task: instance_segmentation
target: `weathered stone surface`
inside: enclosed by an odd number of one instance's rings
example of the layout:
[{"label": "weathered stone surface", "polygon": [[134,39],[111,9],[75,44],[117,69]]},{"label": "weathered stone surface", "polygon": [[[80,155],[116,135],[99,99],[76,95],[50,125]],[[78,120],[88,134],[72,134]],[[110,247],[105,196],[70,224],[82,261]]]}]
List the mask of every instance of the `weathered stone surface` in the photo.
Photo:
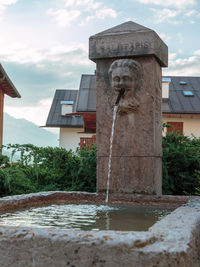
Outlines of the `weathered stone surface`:
[{"label": "weathered stone surface", "polygon": [[161,177],[162,161],[161,106],[161,66],[167,66],[168,54],[167,47],[155,32],[138,24],[131,22],[127,22],[95,35],[90,38],[89,49],[89,56],[91,60],[95,61],[97,65],[96,72],[96,87],[97,138],[98,156],[97,160],[98,188],[98,192],[107,191],[108,164],[110,151],[110,140],[113,117],[113,106],[118,101],[118,112],[116,117],[112,151],[110,185],[110,192],[154,194],[161,195],[162,189]]},{"label": "weathered stone surface", "polygon": [[[140,57],[136,59],[143,68],[144,76],[143,85],[139,92],[140,103],[137,111],[123,116],[117,115],[115,126],[115,132],[113,142],[112,160],[111,181],[110,191],[117,192],[132,193],[161,194],[161,159],[162,155],[161,112],[161,68],[154,56],[149,57]],[[97,135],[98,157],[98,191],[105,191],[106,189],[107,169],[109,153],[113,108],[110,102],[110,91],[111,91],[108,74],[108,68],[115,59],[97,60]]]},{"label": "weathered stone surface", "polygon": [[98,191],[102,192],[107,190],[106,181],[108,177],[108,166],[110,150],[110,140],[113,117],[113,107],[116,102],[118,105],[118,112],[116,117],[112,150],[111,167],[110,188],[111,192],[115,192],[153,194],[161,195],[162,190],[161,175],[162,164],[161,160],[162,156],[161,111],[161,66],[167,66],[168,56],[168,51],[167,47],[155,32],[147,28],[133,22],[129,21],[90,37],[89,48],[89,58],[97,63],[96,74],[97,78],[96,83],[97,140],[98,154],[97,162],[98,186]]},{"label": "weathered stone surface", "polygon": [[168,49],[166,45],[154,31],[148,28],[142,26],[131,21],[129,21],[105,31],[102,32],[90,37],[89,54],[89,58],[94,61],[97,62],[98,59],[107,58],[117,58],[138,56],[147,55],[154,55],[157,59],[162,67],[168,67]]},{"label": "weathered stone surface", "polygon": [[[11,196],[0,198],[0,210],[1,212],[23,208],[54,204],[75,204],[79,203],[84,204],[105,204],[105,194],[101,193],[96,193],[65,191],[50,191],[48,192],[43,192],[27,194]],[[114,204],[120,204],[137,205],[144,206],[148,205],[153,206],[162,206],[177,207],[185,203],[190,199],[195,197],[185,196],[160,196],[133,194],[124,194],[116,193],[110,195],[109,203]]]},{"label": "weathered stone surface", "polygon": [[[129,193],[131,194],[140,192],[142,194],[155,194],[157,191],[156,185],[160,188],[161,184],[158,185],[160,179],[156,179],[161,177],[161,173],[162,171],[161,166],[162,162],[160,157],[156,158],[157,157],[120,156],[112,156],[112,162],[111,175],[109,191],[111,193]],[[108,161],[108,157],[99,157],[98,171],[97,172],[98,177],[102,177],[101,176],[103,172],[106,178],[108,171],[107,165]],[[98,191],[103,192],[105,191],[107,179],[98,179]],[[152,168],[152,166],[156,166],[156,168]]]},{"label": "weathered stone surface", "polygon": [[[64,266],[109,266],[131,266],[135,267],[142,266],[147,266],[151,267],[155,266],[164,267],[170,266],[177,267],[199,267],[200,263],[200,198],[196,197],[191,199],[188,203],[180,207],[168,215],[145,232],[137,232],[131,231],[127,232],[115,231],[82,231],[66,230],[51,228],[41,228],[0,226],[0,266],[47,266],[51,267]],[[26,198],[30,200],[35,196],[39,197],[39,195],[47,198],[56,194],[70,195],[69,193],[61,192],[54,193],[44,193],[27,195],[0,199],[0,203],[12,200],[19,201]],[[171,196],[158,198],[151,196],[144,196],[143,198],[150,199],[171,200],[185,199],[185,197],[175,197]]]}]

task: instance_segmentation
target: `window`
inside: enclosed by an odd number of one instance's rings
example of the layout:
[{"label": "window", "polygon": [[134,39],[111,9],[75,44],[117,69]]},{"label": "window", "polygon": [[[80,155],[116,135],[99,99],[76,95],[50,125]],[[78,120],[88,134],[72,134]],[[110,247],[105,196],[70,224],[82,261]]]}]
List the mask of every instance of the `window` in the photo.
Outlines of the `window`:
[{"label": "window", "polygon": [[194,96],[193,92],[191,91],[183,91],[184,96]]},{"label": "window", "polygon": [[180,81],[179,84],[182,85],[187,85],[187,82],[185,81]]},{"label": "window", "polygon": [[170,132],[176,133],[180,132],[178,133],[183,134],[183,122],[167,122],[167,124],[168,124],[172,127],[168,128],[167,129],[167,133],[172,133]]},{"label": "window", "polygon": [[61,107],[61,115],[65,116],[67,113],[72,113],[74,101],[66,101],[62,100],[64,101],[60,101]]},{"label": "window", "polygon": [[167,77],[162,77],[162,82],[166,82],[170,83],[171,82],[171,78]]},{"label": "window", "polygon": [[[84,137],[86,138],[82,137],[80,139],[80,148],[86,147],[92,144],[95,144],[96,142],[96,135],[93,135],[93,136],[89,138],[90,137]],[[91,150],[92,148],[89,147],[87,150]]]}]

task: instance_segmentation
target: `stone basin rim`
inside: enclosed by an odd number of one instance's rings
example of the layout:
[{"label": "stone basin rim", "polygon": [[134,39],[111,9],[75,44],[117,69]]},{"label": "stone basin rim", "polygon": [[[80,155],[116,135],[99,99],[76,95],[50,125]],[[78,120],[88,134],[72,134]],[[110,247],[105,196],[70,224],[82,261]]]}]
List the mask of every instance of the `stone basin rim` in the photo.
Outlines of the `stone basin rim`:
[{"label": "stone basin rim", "polygon": [[[94,193],[71,191],[49,191],[45,192],[41,192],[27,194],[8,196],[0,198],[0,212],[16,209],[41,206],[53,204],[101,204],[99,205],[105,204],[105,193]],[[196,199],[199,197],[193,196],[176,196],[166,195],[160,196],[152,195],[130,194],[115,194],[109,194],[109,204],[139,206],[165,207],[169,207],[175,208],[180,206],[186,203],[191,199]]]},{"label": "stone basin rim", "polygon": [[[57,266],[59,261],[59,266],[73,265],[76,266],[124,266],[124,262],[128,266],[175,266],[199,266],[200,258],[200,197],[183,197],[165,196],[159,197],[153,196],[132,196],[132,200],[135,199],[135,203],[139,203],[142,197],[145,204],[151,199],[152,203],[157,203],[161,200],[169,205],[179,200],[179,207],[151,227],[145,232],[127,231],[89,231],[69,230],[50,228],[19,227],[9,226],[0,226],[0,266],[41,266]],[[30,199],[34,200],[36,204],[46,199],[46,204],[56,198],[61,202],[71,197],[77,200],[77,196],[81,196],[83,202],[88,203],[92,200],[104,198],[105,194],[95,194],[67,192],[45,192],[25,195],[0,198],[0,207],[6,207],[6,203],[15,203],[15,207],[28,204]],[[116,196],[112,196],[111,199],[116,201]],[[118,202],[120,197],[118,195]]]}]

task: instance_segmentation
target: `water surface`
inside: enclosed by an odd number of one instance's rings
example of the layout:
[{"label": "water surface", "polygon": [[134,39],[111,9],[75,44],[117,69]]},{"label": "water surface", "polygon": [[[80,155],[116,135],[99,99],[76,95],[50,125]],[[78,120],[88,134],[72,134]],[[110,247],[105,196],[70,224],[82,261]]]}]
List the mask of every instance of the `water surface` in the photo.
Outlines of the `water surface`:
[{"label": "water surface", "polygon": [[37,227],[53,227],[65,229],[90,230],[110,230],[133,231],[145,231],[164,216],[170,213],[172,211],[168,209],[145,207],[116,206],[114,206],[79,204],[81,205],[73,204],[68,205],[53,205],[33,208],[0,214],[0,225],[24,226]]}]

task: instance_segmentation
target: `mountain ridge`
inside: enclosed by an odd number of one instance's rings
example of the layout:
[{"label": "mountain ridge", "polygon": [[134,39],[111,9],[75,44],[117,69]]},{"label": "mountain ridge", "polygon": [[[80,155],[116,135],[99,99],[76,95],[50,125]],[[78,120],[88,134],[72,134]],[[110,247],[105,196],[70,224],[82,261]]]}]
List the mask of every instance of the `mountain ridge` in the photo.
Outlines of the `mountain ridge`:
[{"label": "mountain ridge", "polygon": [[54,147],[59,146],[58,139],[58,134],[55,134],[48,131],[29,121],[25,119],[17,119],[11,116],[4,112],[3,138],[3,145],[12,144],[32,144],[36,146],[50,146]]}]

